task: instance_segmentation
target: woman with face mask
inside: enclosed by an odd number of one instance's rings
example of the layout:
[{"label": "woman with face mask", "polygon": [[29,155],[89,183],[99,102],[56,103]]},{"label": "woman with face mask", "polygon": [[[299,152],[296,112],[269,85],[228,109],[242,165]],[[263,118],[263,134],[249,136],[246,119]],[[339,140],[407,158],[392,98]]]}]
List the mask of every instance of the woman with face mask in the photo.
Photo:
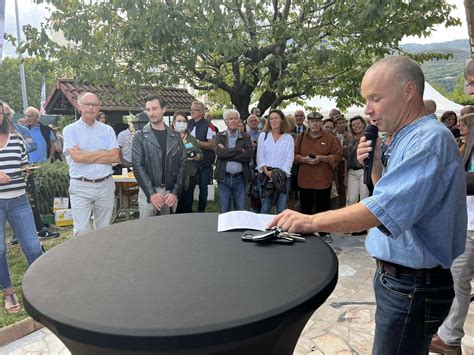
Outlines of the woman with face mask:
[{"label": "woman with face mask", "polygon": [[175,213],[192,213],[193,193],[198,180],[197,173],[199,162],[202,159],[203,155],[196,139],[187,130],[187,123],[188,119],[186,114],[182,112],[175,112],[172,123],[172,128],[180,134],[187,153],[187,161],[186,170],[187,174],[185,182],[184,190],[178,198],[178,205]]}]

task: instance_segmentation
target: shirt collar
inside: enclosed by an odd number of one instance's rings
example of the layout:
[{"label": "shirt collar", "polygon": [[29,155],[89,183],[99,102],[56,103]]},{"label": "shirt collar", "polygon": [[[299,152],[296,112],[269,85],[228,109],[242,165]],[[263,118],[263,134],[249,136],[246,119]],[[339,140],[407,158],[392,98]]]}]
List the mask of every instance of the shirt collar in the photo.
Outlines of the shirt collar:
[{"label": "shirt collar", "polygon": [[78,121],[80,125],[90,128],[94,128],[100,123],[96,120],[94,120],[94,122],[92,126],[90,126],[84,121],[82,115]]},{"label": "shirt collar", "polygon": [[428,114],[401,128],[394,136],[391,144],[394,148],[396,142],[400,141],[401,140],[408,134],[421,125],[425,123],[428,119],[432,119],[436,117],[434,114]]},{"label": "shirt collar", "polygon": [[223,135],[227,135],[231,137],[243,138],[242,137],[242,135],[239,129],[238,128],[234,134],[230,133],[230,132],[227,128],[223,133]]}]

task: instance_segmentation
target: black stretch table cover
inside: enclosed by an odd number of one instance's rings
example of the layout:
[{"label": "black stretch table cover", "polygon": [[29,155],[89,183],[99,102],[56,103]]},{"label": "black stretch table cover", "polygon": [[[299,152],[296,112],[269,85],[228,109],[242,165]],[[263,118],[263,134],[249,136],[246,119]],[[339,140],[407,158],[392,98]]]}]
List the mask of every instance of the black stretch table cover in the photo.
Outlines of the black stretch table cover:
[{"label": "black stretch table cover", "polygon": [[56,334],[77,342],[102,347],[129,350],[165,351],[188,347],[192,349],[231,342],[237,342],[275,328],[282,319],[293,313],[311,313],[324,302],[336,285],[338,265],[337,259],[333,250],[318,238],[310,237],[304,242],[291,245],[259,244],[240,241],[241,231],[217,233],[217,214],[184,214],[149,218],[117,224],[68,241],[56,247],[37,260],[26,272],[23,283],[25,305],[30,316],[51,328]]}]

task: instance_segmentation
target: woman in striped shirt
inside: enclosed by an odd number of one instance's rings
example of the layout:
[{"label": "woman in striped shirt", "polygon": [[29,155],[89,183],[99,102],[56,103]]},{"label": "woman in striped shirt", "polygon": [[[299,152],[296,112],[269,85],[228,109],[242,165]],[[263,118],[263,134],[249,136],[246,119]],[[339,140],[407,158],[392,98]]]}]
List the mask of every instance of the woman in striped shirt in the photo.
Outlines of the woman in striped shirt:
[{"label": "woman in striped shirt", "polygon": [[7,219],[14,233],[18,237],[22,250],[26,257],[29,265],[42,254],[42,249],[38,240],[32,211],[26,195],[24,174],[27,167],[28,159],[24,141],[20,135],[13,130],[9,111],[0,101],[0,285],[4,291],[4,301],[6,312],[15,313],[20,310],[20,304],[12,286],[6,256],[6,237],[5,228]]}]

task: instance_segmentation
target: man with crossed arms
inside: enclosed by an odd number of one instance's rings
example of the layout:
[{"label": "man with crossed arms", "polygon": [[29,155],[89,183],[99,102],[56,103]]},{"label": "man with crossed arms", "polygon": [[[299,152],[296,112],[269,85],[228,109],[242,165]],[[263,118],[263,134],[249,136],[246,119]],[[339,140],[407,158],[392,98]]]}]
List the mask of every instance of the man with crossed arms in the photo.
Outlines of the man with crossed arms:
[{"label": "man with crossed arms", "polygon": [[115,134],[111,126],[102,123],[96,120],[98,114],[100,110],[100,101],[98,96],[91,92],[85,92],[79,96],[77,100],[82,115],[79,120],[65,127],[63,131],[64,147],[64,155],[69,166],[70,184],[69,190],[73,217],[74,231],[74,236],[78,236],[91,230],[90,219],[92,211],[94,217],[95,229],[108,226],[111,221],[114,204],[115,183],[112,178],[112,163],[119,162],[119,147],[117,143]]}]

